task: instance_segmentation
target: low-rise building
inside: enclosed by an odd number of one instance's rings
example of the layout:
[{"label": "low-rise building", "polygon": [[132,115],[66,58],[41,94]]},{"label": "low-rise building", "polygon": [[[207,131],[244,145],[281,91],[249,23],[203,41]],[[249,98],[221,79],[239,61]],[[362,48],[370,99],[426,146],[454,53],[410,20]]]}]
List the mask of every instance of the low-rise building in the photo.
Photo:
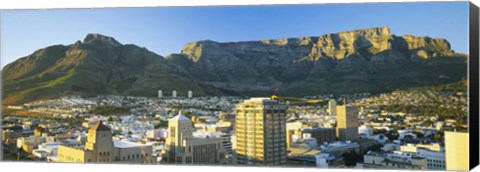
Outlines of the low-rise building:
[{"label": "low-rise building", "polygon": [[57,158],[58,162],[68,162],[91,163],[109,163],[113,162],[118,163],[152,163],[152,146],[148,145],[133,143],[117,140],[113,141],[111,130],[100,121],[95,125],[89,129],[88,133],[87,142],[83,145],[60,145],[58,148],[58,156]]},{"label": "low-rise building", "polygon": [[186,164],[217,164],[221,163],[224,159],[224,152],[222,147],[222,143],[223,139],[220,137],[211,137],[213,136],[208,134],[202,135],[198,133],[194,136],[193,134],[192,121],[188,118],[182,115],[180,111],[178,115],[169,120],[168,129],[168,136],[166,142],[165,158],[167,163]]},{"label": "low-rise building", "polygon": [[422,170],[427,169],[427,162],[425,158],[420,157],[403,155],[396,153],[386,153],[380,152],[370,151],[364,155],[364,159],[363,163],[357,163],[356,168],[365,169],[403,169]]}]

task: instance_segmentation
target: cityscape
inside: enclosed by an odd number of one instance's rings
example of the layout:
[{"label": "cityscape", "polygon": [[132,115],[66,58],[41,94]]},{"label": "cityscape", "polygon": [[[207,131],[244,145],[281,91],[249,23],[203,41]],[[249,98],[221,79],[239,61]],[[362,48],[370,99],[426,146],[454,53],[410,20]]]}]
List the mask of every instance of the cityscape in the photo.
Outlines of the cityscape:
[{"label": "cityscape", "polygon": [[[4,115],[2,134],[4,161],[34,161],[92,163],[187,164],[269,166],[333,168],[353,168],[366,169],[371,168],[429,170],[445,170],[448,165],[458,168],[468,164],[464,161],[458,161],[463,155],[468,154],[468,148],[461,152],[457,145],[468,144],[468,135],[465,124],[456,119],[393,111],[382,110],[383,105],[394,101],[398,104],[408,103],[428,104],[431,99],[422,98],[423,94],[408,92],[396,92],[374,96],[366,93],[346,95],[336,98],[332,95],[319,95],[300,98],[278,96],[246,98],[231,96],[195,97],[194,92],[189,91],[182,96],[174,90],[168,97],[163,90],[159,90],[156,98],[125,96],[99,96],[91,98],[69,97],[28,103],[18,106],[8,106],[5,111],[17,115]],[[430,91],[424,94],[435,95],[437,102],[450,101],[463,105],[462,112],[466,111],[466,100],[465,92],[438,92]]]},{"label": "cityscape", "polygon": [[468,16],[469,2],[427,2],[423,3],[393,3],[281,5],[95,9],[27,10],[1,11],[2,26],[1,119],[2,160],[12,162],[106,164],[240,166],[330,169],[469,170],[469,95],[469,91]]}]

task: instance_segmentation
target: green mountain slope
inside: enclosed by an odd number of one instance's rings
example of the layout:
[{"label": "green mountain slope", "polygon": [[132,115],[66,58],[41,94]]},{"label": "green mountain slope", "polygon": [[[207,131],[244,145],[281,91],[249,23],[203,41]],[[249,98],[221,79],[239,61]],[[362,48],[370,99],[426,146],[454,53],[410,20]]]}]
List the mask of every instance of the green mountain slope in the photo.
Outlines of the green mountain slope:
[{"label": "green mountain slope", "polygon": [[144,96],[155,96],[158,89],[163,89],[167,96],[176,89],[180,96],[186,96],[187,90],[192,90],[195,95],[229,95],[268,96],[275,92],[282,95],[299,96],[317,94],[340,94],[360,92],[382,93],[392,91],[399,88],[405,88],[440,85],[455,82],[467,76],[467,55],[454,53],[447,40],[427,37],[417,37],[410,35],[397,36],[391,33],[389,27],[381,27],[322,35],[317,37],[307,37],[270,40],[218,43],[214,41],[202,41],[186,44],[182,52],[164,57],[132,44],[122,44],[111,37],[95,34],[88,34],[83,41],[68,45],[56,45],[41,49],[2,68],[3,104],[15,104],[40,99],[54,98],[66,95],[94,96],[101,94]]}]

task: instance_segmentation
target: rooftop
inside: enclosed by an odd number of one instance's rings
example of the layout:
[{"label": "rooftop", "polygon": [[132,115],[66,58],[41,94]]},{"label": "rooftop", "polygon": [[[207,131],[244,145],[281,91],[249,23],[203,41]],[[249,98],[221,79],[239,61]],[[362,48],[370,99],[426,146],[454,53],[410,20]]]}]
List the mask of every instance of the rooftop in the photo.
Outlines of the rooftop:
[{"label": "rooftop", "polygon": [[190,119],[183,115],[182,114],[180,110],[178,114],[178,115],[170,119],[171,120],[189,120],[190,122]]},{"label": "rooftop", "polygon": [[304,155],[315,155],[321,152],[320,150],[315,149],[311,149],[295,148],[292,147],[287,149],[290,151],[289,156]]},{"label": "rooftop", "polygon": [[114,144],[114,147],[119,148],[127,148],[138,147],[149,146],[147,145],[141,144],[130,142],[123,141],[119,140],[113,140]]},{"label": "rooftop", "polygon": [[111,131],[111,129],[104,125],[102,121],[98,121],[95,125],[90,128],[89,131]]}]

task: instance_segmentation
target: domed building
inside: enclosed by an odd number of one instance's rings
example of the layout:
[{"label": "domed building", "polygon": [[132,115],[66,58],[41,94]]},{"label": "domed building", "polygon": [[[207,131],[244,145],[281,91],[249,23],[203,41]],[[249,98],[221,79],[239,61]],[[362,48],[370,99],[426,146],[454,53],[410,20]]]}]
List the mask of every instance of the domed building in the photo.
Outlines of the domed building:
[{"label": "domed building", "polygon": [[111,129],[106,126],[100,121],[89,129],[86,143],[83,145],[60,145],[58,148],[58,162],[66,162],[89,163],[143,163],[145,164],[152,163],[152,146],[130,142],[121,141],[112,139],[112,134]]}]

